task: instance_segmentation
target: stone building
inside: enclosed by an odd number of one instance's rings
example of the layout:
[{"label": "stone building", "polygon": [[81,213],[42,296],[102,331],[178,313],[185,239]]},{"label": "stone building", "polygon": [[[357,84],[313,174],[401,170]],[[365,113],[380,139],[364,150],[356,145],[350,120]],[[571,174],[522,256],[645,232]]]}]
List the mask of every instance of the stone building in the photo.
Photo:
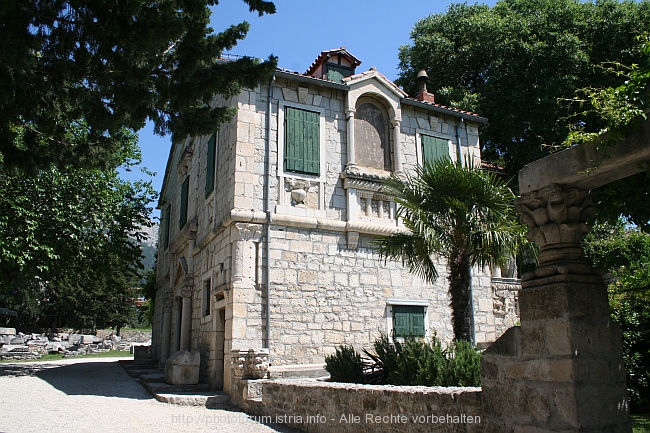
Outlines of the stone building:
[{"label": "stone building", "polygon": [[[478,127],[487,120],[475,114],[440,106],[426,89],[426,77],[421,77],[421,93],[412,98],[374,68],[360,74],[355,71],[361,62],[344,48],[322,52],[305,74],[277,70],[270,82],[218,103],[238,107],[236,116],[215,134],[173,143],[167,166],[160,200],[161,218],[153,342],[153,354],[162,362],[179,349],[201,353],[200,378],[215,388],[229,391],[232,372],[230,354],[249,349],[267,349],[272,366],[320,363],[342,343],[367,348],[382,331],[392,335],[411,334],[451,339],[452,333],[445,262],[439,261],[440,278],[434,285],[426,284],[399,263],[380,259],[372,241],[399,229],[394,201],[382,192],[381,180],[440,156],[480,163]],[[472,278],[475,342],[493,342],[516,319],[516,281],[484,269],[474,269]]]}]

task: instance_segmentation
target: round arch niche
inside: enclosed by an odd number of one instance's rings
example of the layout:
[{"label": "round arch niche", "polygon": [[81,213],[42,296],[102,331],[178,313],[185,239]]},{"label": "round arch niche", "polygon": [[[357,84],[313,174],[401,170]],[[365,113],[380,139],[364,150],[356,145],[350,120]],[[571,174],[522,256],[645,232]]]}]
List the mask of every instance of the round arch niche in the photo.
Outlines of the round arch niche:
[{"label": "round arch niche", "polygon": [[390,124],[387,111],[382,103],[378,99],[368,96],[362,96],[357,100],[355,112],[354,128],[355,158],[356,162],[359,166],[372,168],[380,170],[391,171],[392,167],[390,129]]}]

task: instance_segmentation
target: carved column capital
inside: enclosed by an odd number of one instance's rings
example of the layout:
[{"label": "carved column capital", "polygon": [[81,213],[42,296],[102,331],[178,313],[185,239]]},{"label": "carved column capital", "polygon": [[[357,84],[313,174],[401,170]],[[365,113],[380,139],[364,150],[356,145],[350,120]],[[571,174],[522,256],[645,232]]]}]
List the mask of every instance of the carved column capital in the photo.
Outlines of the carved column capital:
[{"label": "carved column capital", "polygon": [[594,214],[590,191],[582,189],[553,184],[540,190],[533,191],[522,195],[515,203],[515,208],[520,214],[520,221],[528,226],[527,238],[537,244],[540,248],[540,253],[538,258],[540,266],[536,272],[537,276],[543,275],[573,273],[582,274],[591,273],[591,269],[585,262],[580,242],[582,238],[590,229],[585,221]]},{"label": "carved column capital", "polygon": [[233,226],[235,226],[235,241],[250,241],[259,242],[262,236],[262,226],[259,224],[237,223]]}]

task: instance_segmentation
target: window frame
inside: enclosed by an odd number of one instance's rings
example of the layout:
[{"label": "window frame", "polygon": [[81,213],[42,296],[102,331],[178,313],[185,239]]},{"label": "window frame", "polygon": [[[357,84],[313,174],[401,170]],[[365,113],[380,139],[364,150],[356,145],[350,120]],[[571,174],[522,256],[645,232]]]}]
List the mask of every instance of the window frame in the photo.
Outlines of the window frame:
[{"label": "window frame", "polygon": [[187,223],[189,211],[189,181],[190,177],[188,174],[181,185],[181,200],[179,212],[179,230],[182,230]]},{"label": "window frame", "polygon": [[210,137],[207,143],[206,168],[205,199],[207,198],[215,191],[216,187],[217,161],[217,144],[218,134],[214,132]]},{"label": "window frame", "polygon": [[203,318],[211,316],[212,299],[211,301],[212,283],[212,279],[213,278],[209,277],[203,280],[201,299],[201,312],[202,310],[201,317]]},{"label": "window frame", "polygon": [[430,336],[429,323],[429,318],[430,302],[426,300],[391,299],[387,299],[386,326],[390,339],[395,339],[403,341],[407,336],[401,335],[395,335],[395,308],[400,309],[400,307],[421,308],[423,313],[423,325],[424,329],[423,335],[412,335],[417,338],[427,338]]},{"label": "window frame", "polygon": [[[309,179],[319,180],[324,178],[324,169],[326,166],[326,153],[323,144],[325,143],[324,122],[324,111],[321,107],[317,106],[281,101],[278,107],[278,123],[277,146],[278,157],[277,164],[277,175],[285,177],[295,177]],[[296,109],[317,113],[319,121],[318,126],[318,130],[319,144],[318,148],[319,156],[319,173],[310,173],[301,171],[287,170],[285,162],[285,156],[287,144],[285,121],[287,108]]]},{"label": "window frame", "polygon": [[[354,74],[355,69],[354,67],[330,62],[325,62],[325,69],[326,67],[325,74],[327,75],[327,79],[338,83],[342,83],[344,78],[346,78]],[[341,78],[336,79],[336,80],[329,76],[331,70],[337,74],[341,75]],[[346,74],[342,72],[350,72]]]},{"label": "window frame", "polygon": [[451,137],[446,135],[425,130],[421,130],[417,129],[417,141],[416,146],[418,162],[419,166],[424,166],[426,162],[425,160],[424,143],[423,136],[429,137],[440,140],[445,141],[447,145],[447,151],[446,155],[449,160],[453,159],[452,158],[451,151],[452,142]]}]

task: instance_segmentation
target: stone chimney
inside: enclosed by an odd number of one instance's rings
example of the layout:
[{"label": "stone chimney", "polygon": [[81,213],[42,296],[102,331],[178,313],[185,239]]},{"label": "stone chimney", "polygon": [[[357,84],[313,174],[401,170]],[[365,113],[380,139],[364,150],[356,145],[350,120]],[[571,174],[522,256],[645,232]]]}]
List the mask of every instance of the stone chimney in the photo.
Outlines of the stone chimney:
[{"label": "stone chimney", "polygon": [[435,103],[434,94],[428,92],[426,84],[428,80],[428,76],[425,70],[420,70],[417,75],[417,79],[419,86],[419,93],[414,99],[425,102]]}]

